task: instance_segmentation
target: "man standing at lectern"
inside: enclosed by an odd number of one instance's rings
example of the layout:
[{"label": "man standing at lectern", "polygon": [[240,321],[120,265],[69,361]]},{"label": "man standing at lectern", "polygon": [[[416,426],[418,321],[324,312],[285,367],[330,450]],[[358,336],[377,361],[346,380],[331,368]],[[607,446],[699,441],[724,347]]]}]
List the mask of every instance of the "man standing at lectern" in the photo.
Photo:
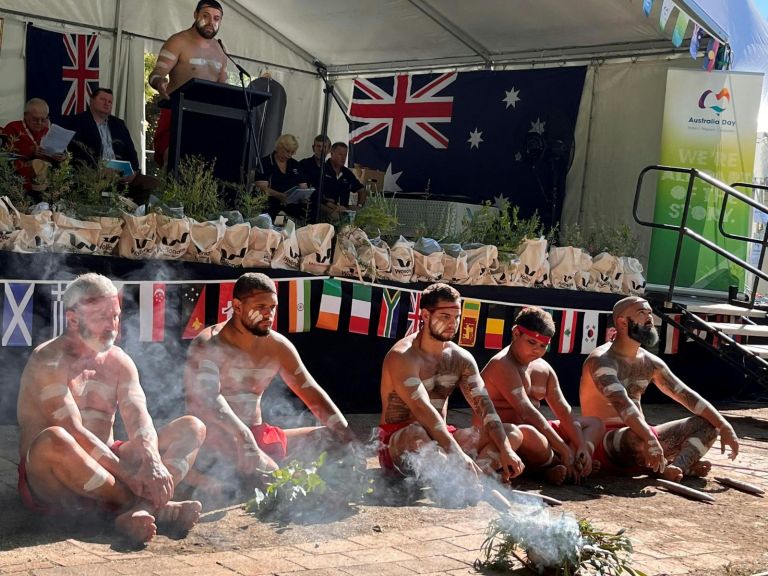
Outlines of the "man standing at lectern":
[{"label": "man standing at lectern", "polygon": [[[149,84],[160,93],[162,98],[167,99],[172,92],[193,78],[225,83],[227,78],[226,70],[227,58],[220,44],[214,39],[219,29],[223,16],[223,8],[217,0],[199,0],[194,13],[195,21],[190,28],[175,34],[166,41],[159,52],[156,64],[150,75]],[[171,113],[170,108],[161,109],[154,141],[155,162],[161,167],[165,165],[170,139]]]}]

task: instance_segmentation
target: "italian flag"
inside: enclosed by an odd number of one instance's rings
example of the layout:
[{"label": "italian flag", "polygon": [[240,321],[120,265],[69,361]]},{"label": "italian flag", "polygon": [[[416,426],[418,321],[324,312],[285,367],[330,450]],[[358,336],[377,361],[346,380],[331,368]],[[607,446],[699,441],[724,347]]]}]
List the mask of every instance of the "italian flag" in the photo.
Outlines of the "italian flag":
[{"label": "italian flag", "polygon": [[349,326],[349,332],[354,333],[368,335],[371,312],[371,296],[372,290],[370,286],[361,284],[353,284],[353,297],[351,307]]}]

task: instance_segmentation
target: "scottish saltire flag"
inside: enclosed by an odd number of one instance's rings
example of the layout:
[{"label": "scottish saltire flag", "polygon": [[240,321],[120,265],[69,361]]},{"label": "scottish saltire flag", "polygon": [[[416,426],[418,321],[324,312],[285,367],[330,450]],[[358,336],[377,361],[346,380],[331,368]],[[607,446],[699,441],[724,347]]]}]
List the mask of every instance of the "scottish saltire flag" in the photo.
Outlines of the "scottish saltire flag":
[{"label": "scottish saltire flag", "polygon": [[2,346],[32,346],[31,332],[32,328],[34,283],[4,283],[4,297],[2,327]]},{"label": "scottish saltire flag", "polygon": [[308,332],[311,327],[310,313],[311,311],[311,280],[294,280],[289,282],[289,332],[293,333],[300,332]]},{"label": "scottish saltire flag", "polygon": [[420,304],[421,292],[410,292],[410,304],[407,319],[408,323],[406,332],[406,336],[413,334],[419,330],[420,322]]},{"label": "scottish saltire flag", "polygon": [[329,330],[338,331],[338,326],[340,313],[342,292],[340,279],[325,279],[324,281],[319,313],[316,325],[316,327]]},{"label": "scottish saltire flag", "polygon": [[401,291],[394,289],[388,289],[384,288],[382,292],[382,296],[377,333],[378,337],[396,338],[397,334],[400,305]]},{"label": "scottish saltire flag", "polygon": [[217,312],[217,323],[225,322],[231,318],[232,314],[232,306],[234,282],[223,282],[219,284],[219,294]]},{"label": "scottish saltire flag", "polygon": [[51,285],[51,338],[56,338],[62,334],[66,326],[66,319],[63,301],[63,295],[68,285],[68,282],[57,282]]},{"label": "scottish saltire flag", "polygon": [[165,337],[165,323],[166,285],[163,283],[157,283],[147,281],[139,283],[139,342],[162,342]]},{"label": "scottish saltire flag", "polygon": [[50,112],[53,119],[86,111],[90,92],[99,85],[99,50],[97,34],[77,34],[53,32],[28,24],[26,30],[26,100],[34,97],[43,98],[49,104]]},{"label": "scottish saltire flag", "polygon": [[366,335],[368,334],[369,330],[371,311],[371,301],[372,291],[371,286],[360,284],[353,284],[353,295],[350,314],[349,327],[349,332]]},{"label": "scottish saltire flag", "polygon": [[544,216],[550,215],[553,173],[562,194],[568,156],[573,144],[573,133],[585,76],[585,67],[565,67],[537,70],[451,72],[439,74],[408,74],[355,80],[350,112],[353,122],[350,133],[351,153],[354,162],[387,172],[383,190],[429,190],[432,194],[467,197],[476,202],[504,195],[521,208],[521,216],[528,217],[536,209]]},{"label": "scottish saltire flag", "polygon": [[461,319],[459,331],[459,345],[466,347],[474,347],[476,342],[480,311],[481,306],[481,302],[477,300],[464,299],[463,303]]}]

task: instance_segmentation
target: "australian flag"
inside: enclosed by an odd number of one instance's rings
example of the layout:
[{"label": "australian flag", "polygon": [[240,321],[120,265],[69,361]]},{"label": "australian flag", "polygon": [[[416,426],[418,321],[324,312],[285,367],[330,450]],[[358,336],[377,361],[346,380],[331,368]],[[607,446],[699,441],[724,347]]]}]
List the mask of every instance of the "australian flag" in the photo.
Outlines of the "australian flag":
[{"label": "australian flag", "polygon": [[561,206],[565,177],[573,156],[573,134],[583,87],[586,67],[563,67],[536,70],[453,72],[438,74],[408,74],[355,80],[350,116],[353,121],[350,134],[354,162],[386,172],[385,190],[411,192],[428,190],[432,194],[475,203],[504,196],[521,209],[520,216],[529,217],[536,209],[546,222],[559,219],[559,209],[553,215],[552,206]]},{"label": "australian flag", "polygon": [[88,99],[92,90],[98,86],[99,70],[98,34],[83,34],[61,33],[45,30],[29,24],[26,30],[26,100],[35,97],[44,99],[48,103],[52,120],[57,121],[60,117],[83,112],[87,109]]}]

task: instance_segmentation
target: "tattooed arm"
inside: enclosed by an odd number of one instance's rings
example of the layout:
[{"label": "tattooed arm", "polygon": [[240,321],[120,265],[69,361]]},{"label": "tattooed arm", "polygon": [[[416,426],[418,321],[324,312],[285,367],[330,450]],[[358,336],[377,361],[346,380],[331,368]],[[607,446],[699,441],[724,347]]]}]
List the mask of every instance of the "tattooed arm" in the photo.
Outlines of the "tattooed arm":
[{"label": "tattooed arm", "polygon": [[738,437],[732,427],[711,404],[673,374],[664,361],[657,357],[652,357],[654,365],[653,381],[663,393],[676,401],[690,411],[704,419],[719,431],[721,440],[721,453],[725,452],[726,445],[729,449],[729,458],[733,459],[737,456],[739,449]]},{"label": "tattooed arm", "polygon": [[[666,462],[661,445],[651,430],[638,407],[629,396],[625,387],[619,378],[619,361],[604,354],[591,356],[587,359],[585,366],[598,391],[607,399],[618,414],[622,421],[626,425],[644,442],[647,461],[647,466],[657,472],[663,472]],[[629,379],[629,375],[623,375],[624,379]]]},{"label": "tattooed arm", "polygon": [[518,455],[512,449],[506,434],[504,426],[491,401],[484,383],[474,359],[469,353],[462,349],[458,349],[456,353],[460,355],[461,363],[461,373],[458,384],[462,392],[473,411],[478,421],[482,422],[484,429],[499,451],[502,468],[502,475],[505,480],[519,475],[523,470],[524,466]]}]

